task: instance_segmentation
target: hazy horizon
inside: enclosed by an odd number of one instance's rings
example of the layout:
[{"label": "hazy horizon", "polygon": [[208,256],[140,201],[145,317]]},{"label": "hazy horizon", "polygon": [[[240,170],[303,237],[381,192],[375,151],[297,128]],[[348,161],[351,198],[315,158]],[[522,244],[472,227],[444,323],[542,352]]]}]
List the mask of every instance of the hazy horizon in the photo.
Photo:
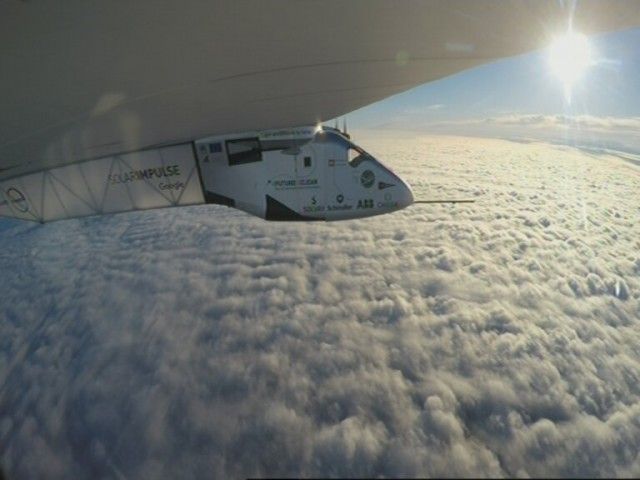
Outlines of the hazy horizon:
[{"label": "hazy horizon", "polygon": [[640,153],[640,28],[589,37],[590,60],[585,69],[572,84],[570,99],[566,98],[564,85],[549,65],[550,48],[493,62],[415,88],[358,110],[347,115],[348,124],[352,130],[387,130],[425,133],[543,141],[585,147],[617,150],[629,153]]}]

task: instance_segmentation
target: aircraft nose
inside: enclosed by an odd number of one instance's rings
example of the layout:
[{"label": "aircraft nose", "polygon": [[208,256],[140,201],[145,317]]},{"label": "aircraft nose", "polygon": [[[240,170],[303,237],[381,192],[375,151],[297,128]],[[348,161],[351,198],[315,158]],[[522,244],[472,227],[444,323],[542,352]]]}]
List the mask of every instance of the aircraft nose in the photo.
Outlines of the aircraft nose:
[{"label": "aircraft nose", "polygon": [[406,181],[402,181],[402,190],[399,196],[399,203],[401,208],[406,208],[414,203],[414,198],[412,190],[410,186]]}]

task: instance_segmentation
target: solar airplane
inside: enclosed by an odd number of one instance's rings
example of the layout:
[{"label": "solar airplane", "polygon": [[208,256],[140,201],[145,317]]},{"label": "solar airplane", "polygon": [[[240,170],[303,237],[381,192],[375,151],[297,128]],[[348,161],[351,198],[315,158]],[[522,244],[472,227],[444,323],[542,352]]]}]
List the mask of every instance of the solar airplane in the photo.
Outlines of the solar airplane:
[{"label": "solar airplane", "polygon": [[10,0],[0,4],[0,43],[3,52],[0,88],[0,216],[43,222],[135,210],[209,203],[233,207],[268,220],[343,220],[393,212],[415,203],[410,185],[355,142],[345,129],[322,127],[321,123],[410,88],[492,61],[547,46],[555,36],[575,32],[591,34],[640,26],[640,8],[635,0],[588,0],[563,2],[555,0],[444,0],[393,2],[380,0],[324,1],[175,1],[141,0],[134,2],[72,0],[23,2]]}]

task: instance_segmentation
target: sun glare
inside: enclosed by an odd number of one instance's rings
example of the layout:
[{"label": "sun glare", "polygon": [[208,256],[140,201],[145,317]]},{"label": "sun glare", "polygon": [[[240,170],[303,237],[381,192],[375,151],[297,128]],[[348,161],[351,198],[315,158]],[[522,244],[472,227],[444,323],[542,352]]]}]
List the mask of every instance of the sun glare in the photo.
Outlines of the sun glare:
[{"label": "sun glare", "polygon": [[563,83],[565,91],[565,96],[570,102],[571,93],[571,89],[574,83],[581,77],[592,62],[591,55],[591,51],[587,37],[583,34],[572,32],[568,33],[555,39],[551,45],[549,53],[549,62],[551,70]]}]

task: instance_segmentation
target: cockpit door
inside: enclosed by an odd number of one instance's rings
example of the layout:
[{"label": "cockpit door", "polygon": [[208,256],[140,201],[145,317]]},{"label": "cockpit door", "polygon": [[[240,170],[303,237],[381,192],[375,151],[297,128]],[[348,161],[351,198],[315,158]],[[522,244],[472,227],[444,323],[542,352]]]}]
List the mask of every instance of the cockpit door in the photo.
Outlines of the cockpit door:
[{"label": "cockpit door", "polygon": [[347,150],[345,144],[334,142],[327,142],[323,144],[325,160],[325,193],[327,201],[327,210],[329,218],[333,219],[337,218],[350,217],[349,213],[357,202],[357,198],[354,197],[354,186],[353,169],[348,165]]},{"label": "cockpit door", "polygon": [[298,198],[300,209],[299,213],[304,216],[322,219],[325,219],[326,203],[325,189],[324,187],[323,154],[324,146],[311,142],[300,149],[300,154],[296,156],[296,182]]}]

